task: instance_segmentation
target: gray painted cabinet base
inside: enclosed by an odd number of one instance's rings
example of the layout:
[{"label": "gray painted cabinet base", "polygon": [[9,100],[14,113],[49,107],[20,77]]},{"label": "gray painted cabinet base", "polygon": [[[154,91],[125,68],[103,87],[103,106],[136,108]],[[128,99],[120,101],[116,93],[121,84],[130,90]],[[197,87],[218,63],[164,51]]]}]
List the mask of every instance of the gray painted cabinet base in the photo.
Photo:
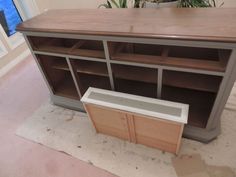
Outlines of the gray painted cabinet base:
[{"label": "gray painted cabinet base", "polygon": [[207,130],[202,128],[194,127],[189,125],[185,126],[183,134],[184,137],[187,138],[196,140],[200,141],[204,143],[208,143],[216,138],[221,132],[220,124],[217,124],[219,125],[215,128],[211,130]]},{"label": "gray painted cabinet base", "polygon": [[[145,72],[148,69],[154,71],[155,75],[152,79],[146,78],[156,82],[154,84],[155,90],[152,94],[157,98],[162,99],[165,90],[164,77],[166,71],[174,72],[185,73],[188,75],[203,75],[211,77],[220,77],[221,80],[218,88],[214,90],[214,99],[210,111],[209,116],[205,123],[204,127],[201,128],[193,125],[187,125],[184,129],[184,137],[193,139],[207,143],[217,137],[220,133],[220,118],[236,77],[236,45],[233,43],[211,42],[205,41],[195,41],[181,40],[157,39],[135,38],[123,37],[101,36],[67,34],[65,34],[28,32],[24,32],[25,38],[31,50],[37,64],[46,82],[51,93],[51,99],[54,104],[71,109],[84,112],[83,104],[79,101],[83,94],[86,90],[78,80],[78,70],[74,68],[76,64],[84,61],[89,62],[96,62],[106,67],[107,69],[106,78],[111,90],[116,90],[116,80],[113,68],[114,65],[125,66],[136,68],[143,68]],[[224,65],[222,70],[208,70],[202,65],[203,69],[178,65],[173,66],[160,63],[142,62],[134,60],[121,60],[112,58],[112,47],[108,44],[117,44],[121,43],[125,44],[129,43],[138,44],[139,47],[145,45],[167,46],[169,48],[177,47],[192,48],[207,48],[208,51],[217,50],[220,57],[220,50],[230,51],[227,59],[220,61]],[[54,52],[50,51],[45,51],[33,46],[31,39],[33,37],[39,38],[39,42],[43,38],[56,38],[64,40],[78,40],[75,46],[80,45],[80,40],[84,41],[100,41],[103,48],[104,58],[75,55],[72,53],[54,50]],[[55,93],[59,90],[53,88],[51,81],[48,78],[48,74],[40,60],[40,56],[46,56],[50,59],[51,56],[54,61],[64,59],[68,66],[68,67],[60,68],[62,66],[57,65],[63,72],[67,72],[71,74],[70,79],[74,86],[74,91],[77,95],[74,100],[73,98],[64,96],[58,96],[63,94]],[[104,73],[99,73],[101,71],[95,71],[99,74],[104,76]],[[178,87],[179,91],[184,88]],[[168,94],[164,95],[168,98]],[[97,86],[91,85],[91,86],[95,87]],[[195,59],[193,55],[193,60]]]},{"label": "gray painted cabinet base", "polygon": [[82,102],[68,98],[63,97],[55,95],[51,95],[51,102],[56,105],[59,106],[74,110],[82,112],[85,112],[85,110],[83,106]]}]

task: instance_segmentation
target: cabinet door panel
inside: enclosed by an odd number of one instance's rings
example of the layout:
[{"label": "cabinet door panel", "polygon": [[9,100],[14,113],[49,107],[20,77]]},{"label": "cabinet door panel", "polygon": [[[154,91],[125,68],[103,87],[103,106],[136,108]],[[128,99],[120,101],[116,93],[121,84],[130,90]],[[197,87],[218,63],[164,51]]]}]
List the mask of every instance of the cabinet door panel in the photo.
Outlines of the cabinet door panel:
[{"label": "cabinet door panel", "polygon": [[110,135],[127,140],[129,140],[129,135],[127,121],[126,116],[124,113],[118,112],[114,110],[107,108],[103,108],[92,105],[86,105],[86,107],[89,112],[90,117],[95,125],[97,132],[105,134]]},{"label": "cabinet door panel", "polygon": [[135,130],[136,135],[137,143],[144,144],[149,146],[156,147],[161,149],[165,149],[170,151],[175,150],[179,140],[179,134],[181,130],[181,125],[173,123],[169,121],[157,120],[147,118],[140,116],[136,116],[135,114],[134,118]]}]

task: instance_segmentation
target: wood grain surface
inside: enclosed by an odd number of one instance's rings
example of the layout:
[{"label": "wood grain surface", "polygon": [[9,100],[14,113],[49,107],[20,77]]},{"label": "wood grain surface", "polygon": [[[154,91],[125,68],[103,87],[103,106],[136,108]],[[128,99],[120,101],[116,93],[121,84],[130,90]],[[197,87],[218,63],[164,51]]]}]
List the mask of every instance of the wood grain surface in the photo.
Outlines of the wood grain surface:
[{"label": "wood grain surface", "polygon": [[236,13],[236,9],[232,8],[199,8],[195,9],[185,8],[161,8],[159,9],[87,9],[65,10],[50,10],[23,23],[18,26],[16,30],[23,32],[31,31],[34,32],[46,32],[70,34],[93,35],[117,36],[132,37],[159,38],[170,39],[193,40],[215,41],[228,42],[236,42],[236,23],[235,19]]}]

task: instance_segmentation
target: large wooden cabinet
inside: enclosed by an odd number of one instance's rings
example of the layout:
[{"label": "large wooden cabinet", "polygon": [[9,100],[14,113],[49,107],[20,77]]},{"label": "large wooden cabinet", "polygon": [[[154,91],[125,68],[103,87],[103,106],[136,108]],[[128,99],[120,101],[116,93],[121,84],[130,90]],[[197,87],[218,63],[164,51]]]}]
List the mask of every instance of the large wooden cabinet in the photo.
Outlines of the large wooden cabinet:
[{"label": "large wooden cabinet", "polygon": [[17,29],[23,33],[28,43],[49,88],[52,100],[55,104],[79,110],[83,110],[80,98],[90,86],[100,88],[167,100],[190,104],[189,121],[184,130],[184,136],[206,142],[215,138],[220,132],[220,117],[236,77],[236,25],[232,18],[236,13],[233,9],[164,9],[124,9],[64,10],[51,10],[19,25]]}]

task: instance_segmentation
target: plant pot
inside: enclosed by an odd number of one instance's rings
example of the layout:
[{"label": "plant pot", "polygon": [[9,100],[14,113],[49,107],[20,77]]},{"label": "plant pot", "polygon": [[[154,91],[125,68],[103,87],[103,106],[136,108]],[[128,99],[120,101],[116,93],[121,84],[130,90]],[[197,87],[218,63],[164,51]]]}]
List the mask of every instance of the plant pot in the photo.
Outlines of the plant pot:
[{"label": "plant pot", "polygon": [[174,1],[168,2],[162,2],[158,3],[154,2],[145,2],[144,4],[144,8],[154,8],[169,7],[177,7],[178,1],[178,0]]}]

